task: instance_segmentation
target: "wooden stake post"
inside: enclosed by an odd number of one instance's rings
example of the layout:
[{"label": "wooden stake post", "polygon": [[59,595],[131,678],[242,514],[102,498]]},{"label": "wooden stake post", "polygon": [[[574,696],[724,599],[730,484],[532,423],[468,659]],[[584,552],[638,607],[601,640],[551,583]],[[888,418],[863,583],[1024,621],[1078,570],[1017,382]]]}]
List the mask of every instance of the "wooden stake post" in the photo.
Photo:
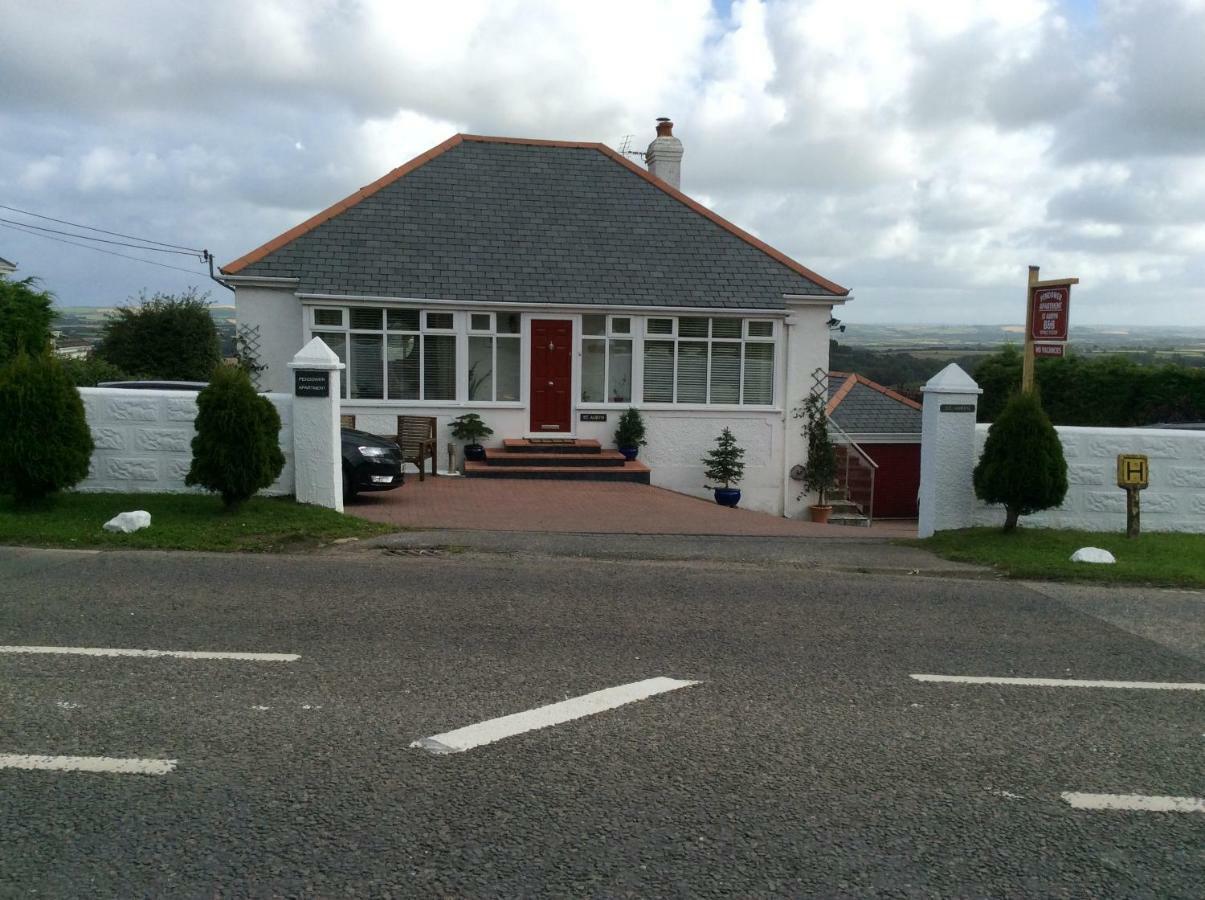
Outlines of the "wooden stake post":
[{"label": "wooden stake post", "polygon": [[1060,320],[1062,328],[1059,333],[1044,336],[1044,341],[1066,342],[1068,335],[1070,286],[1079,283],[1079,278],[1070,278],[1039,281],[1039,266],[1029,266],[1026,296],[1026,314],[1022,380],[1022,391],[1032,392],[1034,380],[1035,342],[1035,293],[1045,288],[1066,288],[1065,306]]}]

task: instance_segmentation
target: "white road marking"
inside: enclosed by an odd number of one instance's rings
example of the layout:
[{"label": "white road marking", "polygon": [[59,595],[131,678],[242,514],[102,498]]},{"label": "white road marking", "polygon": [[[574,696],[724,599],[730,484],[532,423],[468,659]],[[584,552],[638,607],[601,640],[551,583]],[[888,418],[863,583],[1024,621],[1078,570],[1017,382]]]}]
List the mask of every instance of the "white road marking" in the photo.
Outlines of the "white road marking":
[{"label": "white road marking", "polygon": [[293,662],[301,658],[298,654],[212,651],[171,651],[138,649],[32,646],[0,646],[0,653],[17,654],[42,654],[129,657],[165,657],[189,659],[261,661],[268,662]]},{"label": "white road marking", "polygon": [[1061,798],[1074,808],[1096,810],[1120,810],[1162,812],[1194,812],[1205,813],[1205,799],[1190,797],[1140,795],[1136,794],[1105,794],[1070,792],[1062,792]]},{"label": "white road marking", "polygon": [[924,682],[939,682],[1033,686],[1129,689],[1205,691],[1205,683],[1120,681],[1040,678],[961,676],[926,674],[910,674],[911,679]]},{"label": "white road marking", "polygon": [[98,773],[162,775],[174,771],[178,760],[102,757],[53,756],[35,755],[0,755],[0,769],[9,768],[32,770],[74,771]]},{"label": "white road marking", "polygon": [[409,746],[438,754],[461,752],[530,731],[544,728],[595,714],[662,693],[694,685],[699,682],[656,677],[638,682],[602,690],[522,712],[489,720],[412,742]]}]

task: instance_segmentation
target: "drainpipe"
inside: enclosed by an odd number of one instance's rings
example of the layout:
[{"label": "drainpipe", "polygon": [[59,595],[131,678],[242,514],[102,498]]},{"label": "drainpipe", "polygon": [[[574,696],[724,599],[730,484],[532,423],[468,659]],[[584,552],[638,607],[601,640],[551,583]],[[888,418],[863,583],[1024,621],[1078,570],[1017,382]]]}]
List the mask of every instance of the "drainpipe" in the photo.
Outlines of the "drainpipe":
[{"label": "drainpipe", "polygon": [[781,439],[781,450],[783,463],[782,478],[783,491],[782,496],[783,509],[782,516],[788,518],[789,505],[788,501],[792,483],[789,476],[791,464],[788,454],[788,429],[790,425],[790,399],[786,394],[790,385],[790,361],[791,333],[794,325],[788,317],[783,320],[784,370],[783,427]]},{"label": "drainpipe", "polygon": [[202,260],[208,263],[209,273],[209,277],[215,282],[233,293],[235,289],[229,284],[216,276],[214,272],[214,256],[206,249],[201,252],[203,253]]}]

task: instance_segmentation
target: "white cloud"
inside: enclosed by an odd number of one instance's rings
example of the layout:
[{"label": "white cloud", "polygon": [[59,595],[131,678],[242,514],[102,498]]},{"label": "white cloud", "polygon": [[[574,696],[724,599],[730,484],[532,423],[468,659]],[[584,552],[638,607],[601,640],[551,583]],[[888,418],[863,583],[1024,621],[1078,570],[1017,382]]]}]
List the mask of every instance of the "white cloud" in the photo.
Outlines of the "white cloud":
[{"label": "white cloud", "polygon": [[[10,9],[1,32],[0,203],[191,245],[204,243],[228,261],[458,131],[606,141],[614,146],[627,133],[642,150],[657,115],[672,115],[686,147],[683,186],[722,214],[856,293],[846,321],[939,320],[1005,321],[1019,318],[1018,290],[1030,262],[1052,275],[1079,275],[1083,321],[1124,321],[1134,315],[1134,289],[1143,287],[1143,316],[1166,322],[1201,321],[1205,200],[1205,5],[1201,0],[1107,0],[1093,13],[1059,0],[738,0],[721,13],[704,0],[630,0],[605,4],[470,0],[455,4],[400,4],[383,0],[220,0],[194,7],[119,0],[80,5],[49,0]],[[178,276],[52,245],[5,230],[0,250],[50,279],[64,300],[112,300]]]}]

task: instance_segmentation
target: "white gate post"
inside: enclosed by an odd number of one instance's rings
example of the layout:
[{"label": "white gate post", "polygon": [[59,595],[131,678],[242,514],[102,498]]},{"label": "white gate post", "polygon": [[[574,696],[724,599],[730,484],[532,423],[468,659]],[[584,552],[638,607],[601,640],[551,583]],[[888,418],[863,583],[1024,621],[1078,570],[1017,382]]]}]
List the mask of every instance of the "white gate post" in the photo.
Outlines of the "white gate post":
[{"label": "white gate post", "polygon": [[295,495],[298,502],[319,505],[343,512],[342,464],[339,416],[341,389],[341,371],[345,368],[336,355],[320,338],[314,338],[299,351],[288,365],[294,372],[293,426],[294,434]]},{"label": "white gate post", "polygon": [[977,401],[982,391],[971,377],[956,364],[951,363],[923,386],[921,469],[919,504],[918,536],[925,539],[937,531],[970,527],[973,523],[974,502],[973,473],[976,462],[975,446]]}]

